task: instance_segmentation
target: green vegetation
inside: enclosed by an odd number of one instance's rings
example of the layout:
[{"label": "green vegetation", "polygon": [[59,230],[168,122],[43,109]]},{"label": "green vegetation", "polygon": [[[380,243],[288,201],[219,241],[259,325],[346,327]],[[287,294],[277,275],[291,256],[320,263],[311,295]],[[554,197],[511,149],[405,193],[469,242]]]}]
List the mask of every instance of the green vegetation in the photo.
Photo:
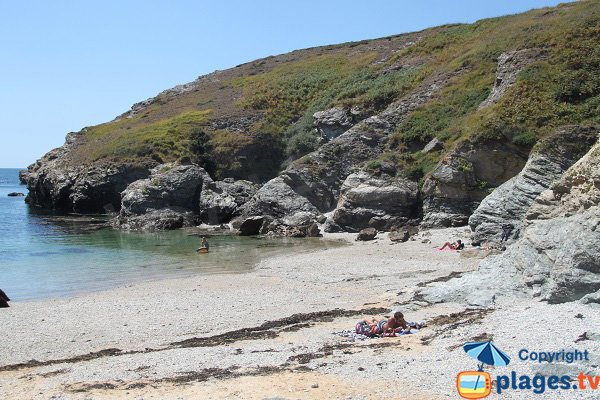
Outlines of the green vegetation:
[{"label": "green vegetation", "polygon": [[[483,20],[471,25],[458,25],[436,28],[438,32],[429,36],[403,54],[432,54],[433,59],[427,66],[427,73],[446,71],[461,71],[440,94],[437,98],[422,106],[397,128],[389,143],[390,150],[400,152],[410,151],[411,147],[422,146],[435,137],[443,140],[450,149],[454,142],[470,139],[477,142],[494,141],[509,141],[526,149],[532,148],[539,139],[553,132],[556,127],[569,124],[596,124],[600,123],[600,59],[600,2],[585,1],[575,4],[566,4],[553,9],[544,9],[507,17]],[[487,96],[494,82],[497,57],[505,51],[538,48],[546,54],[518,74],[517,81],[497,103],[478,111],[478,106]],[[418,175],[420,162],[418,157],[406,167],[406,175]]]},{"label": "green vegetation", "polygon": [[190,160],[204,168],[209,174],[215,174],[215,165],[211,156],[214,150],[214,147],[210,135],[207,134],[204,129],[197,127],[192,129],[189,138],[189,144]]},{"label": "green vegetation", "polygon": [[342,106],[348,108],[358,105],[374,112],[384,108],[415,85],[417,68],[408,68],[384,73],[382,65],[372,65],[376,55],[372,52],[354,58],[342,57],[338,55],[320,55],[291,63],[282,64],[268,73],[235,79],[235,85],[243,89],[243,96],[240,105],[247,109],[259,110],[265,112],[265,119],[256,130],[283,136],[286,143],[286,152],[289,157],[297,158],[319,147],[319,140],[313,128],[313,113],[335,106]]},{"label": "green vegetation", "polygon": [[[364,167],[374,169],[391,163],[411,179],[422,179],[454,144],[467,140],[476,142],[497,141],[510,142],[526,150],[559,126],[570,124],[600,124],[600,1],[582,1],[510,16],[482,20],[472,24],[445,25],[408,36],[396,37],[303,50],[242,65],[199,81],[196,89],[175,95],[163,94],[131,116],[86,129],[84,142],[74,153],[74,161],[80,163],[104,159],[124,160],[193,161],[202,164],[216,177],[230,176],[264,180],[276,175],[283,163],[300,158],[321,145],[313,125],[313,113],[335,106],[360,108],[365,115],[372,115],[408,93],[429,77],[449,75],[447,85],[397,126],[387,145],[385,153]],[[519,73],[516,81],[495,104],[478,110],[494,85],[498,58],[503,52],[537,48],[540,56]],[[443,140],[445,150],[424,154],[419,151],[432,138]],[[252,121],[230,130],[228,121],[244,120]]]},{"label": "green vegetation", "polygon": [[101,146],[92,149],[91,154],[94,159],[106,158],[127,159],[134,160],[141,157],[151,157],[158,161],[171,161],[184,154],[188,154],[187,141],[192,130],[201,124],[206,122],[210,114],[210,110],[203,111],[189,111],[173,117],[146,124],[141,121],[144,116],[121,120],[88,128],[85,135],[95,144],[101,143]]}]

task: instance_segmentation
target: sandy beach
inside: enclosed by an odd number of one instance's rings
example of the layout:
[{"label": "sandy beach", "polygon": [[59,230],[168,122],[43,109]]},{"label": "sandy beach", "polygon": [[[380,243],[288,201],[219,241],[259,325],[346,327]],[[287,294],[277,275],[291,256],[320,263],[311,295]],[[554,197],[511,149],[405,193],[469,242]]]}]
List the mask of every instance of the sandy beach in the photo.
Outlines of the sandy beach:
[{"label": "sandy beach", "polygon": [[[11,303],[11,307],[0,312],[6,338],[0,342],[0,391],[5,399],[368,399],[404,396],[426,400],[457,398],[455,382],[457,372],[476,369],[476,362],[462,351],[464,341],[492,340],[514,359],[514,370],[521,374],[550,373],[573,374],[597,370],[600,347],[596,330],[600,323],[599,309],[577,303],[550,305],[530,299],[499,299],[492,308],[477,309],[465,304],[426,304],[414,294],[426,284],[441,284],[455,276],[476,269],[479,260],[451,251],[437,252],[434,247],[456,237],[469,237],[466,227],[421,232],[406,243],[393,244],[383,233],[373,242],[355,242],[353,234],[329,234],[326,239],[348,241],[349,245],[321,251],[282,255],[266,259],[249,273],[208,275],[143,283],[64,299]],[[428,326],[414,334],[393,338],[355,340],[335,333],[353,328],[356,321],[365,317],[387,315],[401,309],[409,321],[425,321]],[[587,349],[593,356],[592,362],[548,365],[518,360],[517,353],[524,348],[537,351],[557,351],[570,348]],[[596,398],[591,391],[549,391],[538,396],[526,391],[504,391],[503,398],[525,399]],[[492,375],[509,373],[507,368],[487,368]]]}]

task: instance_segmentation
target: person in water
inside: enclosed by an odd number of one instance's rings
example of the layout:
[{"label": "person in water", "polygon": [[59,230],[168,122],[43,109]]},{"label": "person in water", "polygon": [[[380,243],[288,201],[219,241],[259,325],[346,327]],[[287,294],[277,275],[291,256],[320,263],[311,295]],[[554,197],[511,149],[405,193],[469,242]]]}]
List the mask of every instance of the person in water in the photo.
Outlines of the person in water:
[{"label": "person in water", "polygon": [[209,244],[206,237],[203,237],[202,240],[200,249],[204,248],[208,250],[209,250]]},{"label": "person in water", "polygon": [[452,250],[463,250],[464,248],[464,244],[461,240],[457,240],[457,241],[453,243],[447,242],[438,250],[446,250],[444,249],[449,248]]}]

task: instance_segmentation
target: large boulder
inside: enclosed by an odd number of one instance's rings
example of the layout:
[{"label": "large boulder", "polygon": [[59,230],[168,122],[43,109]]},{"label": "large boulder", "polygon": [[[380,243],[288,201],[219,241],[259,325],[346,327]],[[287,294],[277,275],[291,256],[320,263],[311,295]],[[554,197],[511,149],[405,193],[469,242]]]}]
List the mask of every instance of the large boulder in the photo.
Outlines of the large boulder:
[{"label": "large boulder", "polygon": [[333,214],[333,221],[339,226],[348,231],[355,232],[367,227],[372,227],[382,231],[389,231],[392,227],[405,224],[408,220],[415,217],[418,212],[418,184],[404,178],[384,175],[375,176],[365,171],[361,171],[348,176],[341,187],[341,194],[338,205]]},{"label": "large boulder", "polygon": [[360,231],[357,236],[356,240],[359,241],[368,241],[373,240],[376,238],[377,234],[377,230],[374,228],[365,228]]},{"label": "large boulder", "polygon": [[426,179],[423,186],[423,225],[427,227],[439,227],[462,226],[467,224],[469,218],[481,202],[492,190],[516,175],[523,167],[527,159],[527,154],[515,145],[498,142],[479,143],[465,142],[456,147],[453,151],[443,158],[439,164]]},{"label": "large boulder", "polygon": [[506,224],[512,224],[516,230],[521,229],[524,216],[536,198],[587,152],[595,142],[598,135],[598,130],[594,128],[569,127],[559,129],[556,133],[536,145],[524,168],[519,174],[496,189],[484,199],[469,219],[469,224],[473,232],[472,238],[473,242],[485,242],[496,241],[500,239],[501,225]]},{"label": "large boulder", "polygon": [[[164,164],[151,170],[151,175],[146,179],[136,181],[129,185],[122,193],[122,203],[119,215],[114,222],[118,228],[150,230],[159,229],[173,229],[192,224],[195,222],[191,216],[198,213],[199,197],[204,183],[213,182],[205,170],[195,165],[186,165]],[[161,218],[165,219],[166,223],[156,222]]]},{"label": "large boulder", "polygon": [[253,216],[255,217],[250,217],[243,220],[239,226],[240,235],[246,236],[257,235],[261,232],[265,218],[261,216]]},{"label": "large boulder", "polygon": [[227,222],[235,216],[238,208],[249,200],[257,192],[257,187],[254,183],[244,180],[235,180],[231,178],[226,178],[222,181],[208,182],[203,185],[199,200],[199,211],[201,221],[214,225]]},{"label": "large boulder", "polygon": [[435,286],[424,289],[421,294],[426,301],[435,302],[462,301],[477,305],[488,305],[494,302],[496,296],[507,295],[534,296],[551,303],[558,303],[577,300],[596,301],[600,296],[600,190],[600,141],[580,160],[576,163],[557,181],[537,197],[525,217],[526,222],[521,238],[501,255],[488,257],[481,262],[477,271]]}]

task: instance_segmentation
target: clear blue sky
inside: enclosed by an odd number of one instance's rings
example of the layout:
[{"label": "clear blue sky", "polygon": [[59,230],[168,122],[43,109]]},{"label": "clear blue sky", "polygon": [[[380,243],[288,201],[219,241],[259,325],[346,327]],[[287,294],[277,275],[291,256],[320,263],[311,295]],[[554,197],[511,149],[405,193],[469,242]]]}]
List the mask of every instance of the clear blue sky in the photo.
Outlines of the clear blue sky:
[{"label": "clear blue sky", "polygon": [[193,1],[117,0],[85,1],[47,0],[10,1],[0,1],[0,167],[25,167],[49,150],[62,144],[66,133],[113,119],[132,105],[174,85],[187,82],[216,69],[224,69],[261,57],[283,53],[296,49],[378,37],[413,31],[450,22],[471,22],[484,18],[520,12],[533,8],[556,5],[560,1],[542,0],[418,0],[413,1],[381,0],[360,1],[338,0],[249,0]]}]

